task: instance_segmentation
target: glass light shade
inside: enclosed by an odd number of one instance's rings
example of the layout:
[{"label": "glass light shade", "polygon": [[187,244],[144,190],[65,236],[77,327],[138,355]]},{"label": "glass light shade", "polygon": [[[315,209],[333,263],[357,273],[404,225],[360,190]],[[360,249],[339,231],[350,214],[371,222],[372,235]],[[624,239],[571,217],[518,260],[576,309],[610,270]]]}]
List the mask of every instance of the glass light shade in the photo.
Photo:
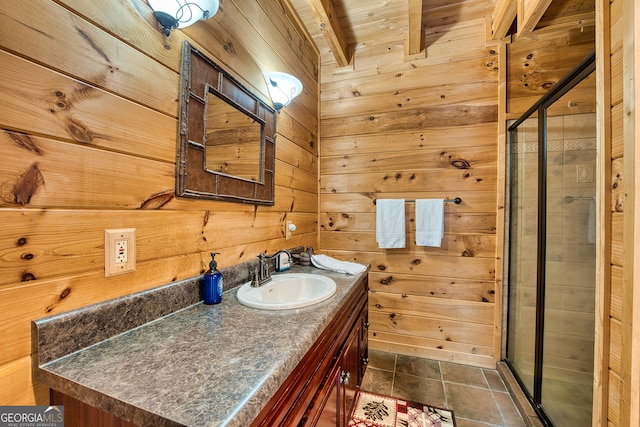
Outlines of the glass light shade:
[{"label": "glass light shade", "polygon": [[278,111],[285,106],[286,106],[298,95],[302,92],[303,87],[300,81],[295,76],[280,72],[268,72],[264,74],[267,84],[268,90],[275,108]]},{"label": "glass light shade", "polygon": [[148,0],[149,5],[154,11],[155,16],[158,21],[167,35],[172,28],[184,28],[200,20],[208,19],[217,13],[219,6],[219,0]]}]

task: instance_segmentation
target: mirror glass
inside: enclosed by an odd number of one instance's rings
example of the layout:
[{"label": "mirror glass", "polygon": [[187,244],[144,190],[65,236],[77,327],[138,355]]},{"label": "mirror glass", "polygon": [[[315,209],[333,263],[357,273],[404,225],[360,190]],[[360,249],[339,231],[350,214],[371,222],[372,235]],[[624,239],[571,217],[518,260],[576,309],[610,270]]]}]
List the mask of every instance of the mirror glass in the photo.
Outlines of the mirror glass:
[{"label": "mirror glass", "polygon": [[176,167],[176,196],[219,200],[266,205],[274,205],[276,116],[275,110],[242,85],[219,65],[185,41],[183,45],[180,81],[179,128]]},{"label": "mirror glass", "polygon": [[244,179],[256,181],[261,181],[260,176],[261,169],[260,165],[262,149],[261,138],[262,125],[253,118],[219,98],[215,94],[209,93],[207,99],[207,117],[205,149],[205,167],[207,171],[222,173]]}]

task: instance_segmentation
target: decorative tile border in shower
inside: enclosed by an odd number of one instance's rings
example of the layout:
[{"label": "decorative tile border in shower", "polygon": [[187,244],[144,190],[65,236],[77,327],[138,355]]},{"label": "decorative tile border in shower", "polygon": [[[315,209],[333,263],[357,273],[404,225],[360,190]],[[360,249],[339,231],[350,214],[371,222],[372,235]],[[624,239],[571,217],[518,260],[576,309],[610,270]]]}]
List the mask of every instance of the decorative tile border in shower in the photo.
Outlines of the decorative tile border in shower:
[{"label": "decorative tile border in shower", "polygon": [[[557,140],[548,141],[547,146],[547,150],[551,152],[568,151],[596,150],[596,138],[585,138],[583,139]],[[522,142],[520,143],[511,144],[511,150],[515,153],[534,153],[538,151],[538,142]]]}]

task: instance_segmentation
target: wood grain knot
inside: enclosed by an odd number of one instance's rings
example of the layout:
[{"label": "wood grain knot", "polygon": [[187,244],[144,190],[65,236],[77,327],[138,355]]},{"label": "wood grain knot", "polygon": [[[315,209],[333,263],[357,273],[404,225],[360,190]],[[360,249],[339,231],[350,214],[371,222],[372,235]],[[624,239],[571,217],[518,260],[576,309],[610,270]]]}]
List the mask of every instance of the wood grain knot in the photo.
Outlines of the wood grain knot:
[{"label": "wood grain knot", "polygon": [[31,197],[35,194],[39,187],[44,186],[44,178],[42,174],[39,170],[38,163],[34,162],[29,167],[18,179],[13,190],[15,202],[23,206],[29,204]]},{"label": "wood grain knot", "polygon": [[80,122],[70,117],[66,119],[67,124],[67,129],[70,135],[77,141],[83,143],[88,144],[92,143],[94,136],[92,132]]},{"label": "wood grain knot", "polygon": [[139,207],[139,209],[158,209],[170,202],[174,198],[174,194],[173,190],[168,190],[163,192],[159,192],[152,195],[144,201],[142,203]]},{"label": "wood grain knot", "polygon": [[235,54],[236,52],[235,48],[232,42],[226,42],[223,47],[225,51],[230,53]]},{"label": "wood grain knot", "polygon": [[467,160],[461,159],[454,159],[450,161],[450,164],[454,167],[460,169],[468,169],[471,167],[469,162]]},{"label": "wood grain knot", "polygon": [[23,282],[35,280],[37,279],[35,275],[31,273],[24,273],[21,278],[22,283]]},{"label": "wood grain knot", "polygon": [[35,140],[26,134],[14,132],[5,131],[14,143],[20,147],[38,155],[42,155],[43,153],[41,149],[38,146]]}]

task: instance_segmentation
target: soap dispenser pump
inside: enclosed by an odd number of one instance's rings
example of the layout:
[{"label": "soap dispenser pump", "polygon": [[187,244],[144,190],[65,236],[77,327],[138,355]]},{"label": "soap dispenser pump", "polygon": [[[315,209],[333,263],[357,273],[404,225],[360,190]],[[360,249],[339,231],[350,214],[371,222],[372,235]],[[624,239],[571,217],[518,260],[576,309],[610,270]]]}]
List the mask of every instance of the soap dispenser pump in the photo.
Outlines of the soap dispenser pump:
[{"label": "soap dispenser pump", "polygon": [[217,263],[214,256],[219,252],[212,252],[211,254],[210,269],[204,274],[203,291],[204,304],[217,304],[221,302],[223,287],[223,276],[221,272],[217,270]]}]

